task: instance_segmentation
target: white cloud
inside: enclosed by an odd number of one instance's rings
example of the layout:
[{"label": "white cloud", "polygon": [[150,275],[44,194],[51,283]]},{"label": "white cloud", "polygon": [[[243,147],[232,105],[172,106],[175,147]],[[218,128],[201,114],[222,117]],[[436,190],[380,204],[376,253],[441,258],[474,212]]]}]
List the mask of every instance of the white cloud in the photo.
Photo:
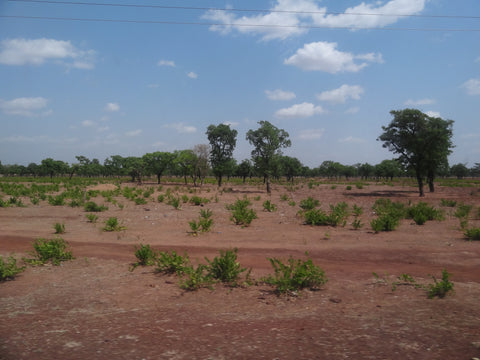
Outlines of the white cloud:
[{"label": "white cloud", "polygon": [[337,140],[341,143],[364,143],[365,141],[364,139],[358,138],[351,136],[350,136]]},{"label": "white cloud", "polygon": [[29,98],[23,97],[25,98],[18,98],[11,100],[6,100],[0,99],[0,110],[7,114],[14,115],[27,116],[25,117],[44,116],[48,115],[52,112],[49,110],[41,111],[47,107],[48,100],[42,97],[33,97]]},{"label": "white cloud", "polygon": [[224,125],[227,125],[231,127],[235,127],[239,126],[239,122],[227,121],[223,122]]},{"label": "white cloud", "polygon": [[347,85],[345,84],[334,90],[325,91],[317,95],[318,100],[323,101],[334,103],[344,103],[350,98],[355,100],[359,100],[361,96],[364,92],[364,90],[361,86],[357,85]]},{"label": "white cloud", "polygon": [[472,95],[480,95],[480,79],[474,79],[472,78],[465,82],[461,87],[465,88],[467,94]]},{"label": "white cloud", "polygon": [[424,113],[430,117],[439,118],[441,117],[441,116],[440,112],[432,111],[428,111]]},{"label": "white cloud", "polygon": [[319,139],[324,135],[325,131],[325,129],[309,129],[307,130],[303,130],[299,132],[298,138],[302,140],[315,140]]},{"label": "white cloud", "polygon": [[277,89],[272,91],[268,90],[265,90],[265,93],[268,99],[276,101],[282,101],[291,100],[295,98],[297,98],[296,97],[295,93],[287,91],[284,91],[280,89]]},{"label": "white cloud", "polygon": [[190,72],[186,75],[190,78],[193,79],[197,79],[198,77],[198,75],[194,72]]},{"label": "white cloud", "polygon": [[59,62],[70,68],[85,69],[92,69],[94,66],[95,51],[91,50],[84,51],[78,49],[72,45],[70,41],[66,41],[42,38],[40,39],[20,39],[13,39],[3,40],[0,44],[0,64],[9,65],[41,65],[50,60]]},{"label": "white cloud", "polygon": [[144,132],[140,129],[136,129],[138,130],[134,130],[126,132],[125,135],[129,137],[135,137],[141,135],[142,132]]},{"label": "white cloud", "polygon": [[[375,56],[355,55],[354,54],[337,50],[337,43],[325,42],[322,41],[305,44],[303,48],[297,50],[297,52],[289,58],[284,60],[284,64],[289,65],[293,65],[307,71],[322,71],[334,74],[340,72],[357,72],[369,65],[368,62],[379,62],[381,58],[379,54]],[[355,59],[361,59],[365,61],[357,63]]]},{"label": "white cloud", "polygon": [[311,103],[304,102],[300,104],[296,104],[288,108],[281,109],[276,112],[275,115],[278,118],[303,118],[310,117],[314,115],[323,113],[324,111],[321,106],[316,106]]},{"label": "white cloud", "polygon": [[227,34],[233,30],[246,34],[256,34],[261,35],[263,40],[284,39],[293,36],[297,36],[308,32],[308,26],[325,27],[335,27],[357,29],[383,27],[394,23],[408,15],[419,14],[424,8],[426,0],[391,0],[383,5],[378,1],[373,4],[367,4],[363,2],[357,6],[348,8],[341,14],[327,14],[327,8],[318,6],[318,0],[277,0],[268,13],[250,16],[236,16],[234,12],[215,10],[208,11],[203,15],[204,19],[223,25],[215,25],[210,27],[210,31],[217,31],[223,34]]},{"label": "white cloud", "polygon": [[119,107],[118,103],[107,103],[104,109],[105,111],[110,112],[118,112],[120,109],[120,105]]},{"label": "white cloud", "polygon": [[94,121],[90,120],[86,120],[81,123],[81,125],[84,127],[92,127],[96,126],[96,123]]},{"label": "white cloud", "polygon": [[158,61],[157,65],[160,66],[175,67],[176,65],[174,61],[165,60],[162,60]]},{"label": "white cloud", "polygon": [[179,133],[194,133],[197,131],[196,127],[192,126],[185,125],[182,123],[177,123],[173,124],[169,124],[164,126],[175,130]]},{"label": "white cloud", "polygon": [[416,100],[410,99],[405,102],[406,107],[407,106],[417,106],[426,105],[430,105],[435,103],[435,99],[425,98],[423,99]]},{"label": "white cloud", "polygon": [[348,109],[344,112],[347,114],[355,114],[359,112],[360,110],[360,108],[358,107],[353,107]]}]

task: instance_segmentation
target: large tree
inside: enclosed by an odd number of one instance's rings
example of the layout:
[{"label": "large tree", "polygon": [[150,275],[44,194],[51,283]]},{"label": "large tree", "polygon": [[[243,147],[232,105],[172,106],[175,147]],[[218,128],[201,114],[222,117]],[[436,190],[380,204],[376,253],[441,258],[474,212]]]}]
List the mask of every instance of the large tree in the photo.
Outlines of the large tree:
[{"label": "large tree", "polygon": [[282,154],[281,149],[291,146],[291,142],[289,139],[289,134],[284,130],[278,128],[267,121],[260,121],[257,123],[261,126],[256,130],[249,130],[246,135],[246,138],[254,148],[251,153],[254,162],[256,167],[265,179],[267,189],[267,193],[271,193],[270,184],[270,178],[276,164],[275,161],[278,156]]},{"label": "large tree", "polygon": [[160,152],[156,152],[144,154],[142,158],[144,162],[147,173],[156,175],[158,184],[160,184],[161,178],[165,171],[169,169],[173,166],[174,154],[167,152]]},{"label": "large tree", "polygon": [[222,183],[222,178],[230,169],[231,165],[231,161],[233,158],[233,154],[236,144],[237,131],[235,129],[231,129],[229,125],[223,124],[216,125],[210,125],[207,129],[206,135],[207,135],[210,145],[210,161],[214,175],[218,178],[218,186],[220,187]]},{"label": "large tree", "polygon": [[429,116],[416,109],[406,109],[390,112],[394,117],[388,126],[382,126],[383,132],[377,140],[382,141],[384,147],[399,155],[398,159],[405,168],[414,171],[418,184],[420,196],[424,196],[423,183],[424,178],[427,177],[430,187],[430,191],[434,191],[433,182],[436,173],[439,168],[447,162],[447,158],[451,151],[453,145],[451,141],[453,121]]}]

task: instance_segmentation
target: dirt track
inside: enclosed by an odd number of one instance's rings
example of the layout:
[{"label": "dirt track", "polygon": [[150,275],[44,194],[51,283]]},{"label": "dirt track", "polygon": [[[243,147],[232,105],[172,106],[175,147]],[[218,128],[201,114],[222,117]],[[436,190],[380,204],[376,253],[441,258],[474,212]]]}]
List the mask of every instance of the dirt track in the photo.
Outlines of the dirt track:
[{"label": "dirt track", "polygon": [[[38,237],[53,237],[53,223],[64,222],[67,230],[63,237],[70,245],[76,259],[61,266],[30,267],[15,280],[0,284],[0,359],[320,359],[470,359],[480,354],[480,243],[466,241],[458,227],[458,220],[447,211],[446,220],[419,226],[405,219],[395,232],[374,234],[368,224],[374,216],[370,208],[378,197],[388,197],[395,201],[419,201],[415,188],[372,185],[348,191],[341,184],[334,190],[327,184],[312,189],[300,188],[292,193],[278,185],[270,199],[279,207],[274,213],[262,212],[262,202],[268,198],[263,189],[241,186],[228,193],[216,193],[216,188],[205,189],[198,195],[220,199],[205,205],[213,211],[214,231],[195,237],[187,234],[189,221],[198,217],[199,208],[185,203],[180,212],[167,205],[152,201],[139,207],[124,199],[124,209],[113,206],[101,215],[98,225],[87,223],[82,208],[54,207],[44,203],[23,208],[0,208],[0,254],[20,256],[31,250],[31,241]],[[194,292],[185,292],[179,288],[176,277],[156,274],[153,267],[127,271],[134,260],[134,245],[149,244],[160,250],[187,251],[192,260],[203,262],[205,256],[212,258],[222,249],[237,247],[240,264],[251,268],[254,279],[273,272],[267,258],[305,257],[306,250],[316,264],[325,270],[329,281],[321,291],[304,291],[297,297],[278,297],[265,285],[231,289],[218,285],[214,291],[204,289]],[[364,207],[363,229],[353,231],[350,218],[345,227],[314,227],[303,225],[297,214],[299,201],[310,195],[320,200],[323,208],[342,201]],[[410,286],[398,286],[396,291],[373,276],[372,271],[391,284],[400,274],[410,274],[421,284],[432,283],[429,273],[439,277],[443,268],[451,272],[456,294],[442,299],[427,299],[425,291]],[[245,195],[251,200],[259,216],[248,229],[234,226],[224,206]],[[423,199],[438,208],[442,198],[472,203],[478,208],[480,196],[471,196],[472,188],[440,188]],[[110,233],[101,232],[102,220],[116,215],[126,227],[125,231]],[[294,207],[279,199],[286,192],[298,204]]]}]

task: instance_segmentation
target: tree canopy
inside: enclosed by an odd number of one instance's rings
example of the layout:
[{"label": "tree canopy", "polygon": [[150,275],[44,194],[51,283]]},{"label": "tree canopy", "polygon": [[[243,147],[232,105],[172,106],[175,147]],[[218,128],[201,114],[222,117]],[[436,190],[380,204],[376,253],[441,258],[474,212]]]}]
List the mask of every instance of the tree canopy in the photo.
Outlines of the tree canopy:
[{"label": "tree canopy", "polygon": [[424,196],[423,183],[423,179],[427,176],[430,187],[430,191],[434,191],[433,185],[433,181],[438,170],[441,166],[448,162],[447,158],[453,147],[451,140],[453,133],[452,129],[453,125],[453,120],[445,120],[435,117],[431,117],[416,109],[405,109],[390,112],[394,117],[388,126],[382,126],[383,132],[377,140],[383,141],[383,147],[399,155],[398,160],[405,168],[414,171],[418,182],[420,196]]},{"label": "tree canopy", "polygon": [[236,144],[237,130],[231,129],[229,125],[223,124],[216,125],[210,125],[207,129],[206,135],[207,135],[210,145],[210,161],[214,175],[218,178],[218,186],[220,187],[222,183],[222,176],[232,171],[231,168],[233,158],[233,154]]}]

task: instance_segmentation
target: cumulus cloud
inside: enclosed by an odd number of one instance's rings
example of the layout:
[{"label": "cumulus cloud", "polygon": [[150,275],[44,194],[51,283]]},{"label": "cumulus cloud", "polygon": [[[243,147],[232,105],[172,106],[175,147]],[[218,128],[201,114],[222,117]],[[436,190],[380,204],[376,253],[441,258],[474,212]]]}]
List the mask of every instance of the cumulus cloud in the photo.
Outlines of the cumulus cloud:
[{"label": "cumulus cloud", "polygon": [[440,112],[432,111],[428,111],[424,113],[430,117],[439,118],[441,117],[441,116]]},{"label": "cumulus cloud", "polygon": [[338,141],[341,143],[364,143],[365,141],[364,139],[358,138],[351,136],[347,136],[347,137],[339,139]]},{"label": "cumulus cloud", "polygon": [[11,100],[6,100],[0,99],[0,110],[5,113],[11,115],[16,115],[28,117],[40,116],[44,116],[48,115],[52,112],[46,109],[48,100],[42,97],[24,97],[22,98],[18,98]]},{"label": "cumulus cloud", "polygon": [[406,106],[415,106],[430,105],[435,103],[435,100],[430,98],[425,98],[423,99],[416,100],[410,99],[408,99],[405,103]]},{"label": "cumulus cloud", "polygon": [[[354,55],[354,54],[337,50],[337,43],[327,42],[320,41],[306,44],[293,55],[289,58],[284,60],[284,64],[296,66],[303,70],[310,71],[322,71],[334,74],[340,72],[357,72],[366,67],[371,62],[379,62],[382,58],[380,54],[375,55],[367,54]],[[359,59],[364,61],[358,62]]]},{"label": "cumulus cloud", "polygon": [[176,65],[174,61],[165,60],[162,60],[158,61],[157,65],[160,66],[175,67]]},{"label": "cumulus cloud", "polygon": [[120,109],[120,107],[118,103],[107,103],[104,109],[105,111],[110,112],[118,112]]},{"label": "cumulus cloud", "polygon": [[362,3],[354,7],[347,8],[343,13],[329,14],[327,7],[319,7],[316,0],[277,0],[269,12],[258,15],[246,16],[238,16],[232,11],[210,10],[201,17],[220,25],[212,25],[209,30],[227,34],[235,29],[239,33],[259,35],[266,41],[276,39],[282,40],[293,36],[297,36],[308,32],[308,26],[358,29],[384,27],[394,23],[405,16],[418,14],[423,10],[427,0],[391,0],[382,5],[379,1],[370,4]]},{"label": "cumulus cloud", "polygon": [[280,89],[277,89],[272,91],[268,90],[265,90],[265,93],[268,99],[276,101],[282,101],[291,100],[295,98],[297,98],[296,97],[295,93],[287,91],[284,91]]},{"label": "cumulus cloud", "polygon": [[305,140],[315,140],[319,139],[324,135],[325,131],[325,129],[307,129],[309,130],[304,130],[300,131],[299,136],[298,134],[298,139]]},{"label": "cumulus cloud", "polygon": [[316,106],[311,103],[304,102],[300,104],[296,104],[288,108],[281,109],[276,112],[275,115],[278,118],[303,118],[310,117],[314,115],[323,113],[324,111],[321,106]]},{"label": "cumulus cloud", "polygon": [[194,72],[189,72],[187,75],[188,77],[192,79],[196,79],[198,78],[198,74],[197,74]]},{"label": "cumulus cloud", "polygon": [[334,90],[325,91],[317,95],[318,100],[323,101],[334,103],[344,103],[350,98],[355,100],[359,100],[361,96],[364,92],[364,90],[361,86],[357,85],[347,85],[345,84]]},{"label": "cumulus cloud", "polygon": [[170,128],[175,130],[179,133],[194,133],[197,131],[196,127],[183,124],[184,123],[173,123],[175,124],[171,124],[165,125],[166,128]]},{"label": "cumulus cloud", "polygon": [[144,132],[140,129],[136,129],[138,130],[134,130],[126,132],[125,135],[129,137],[135,137],[141,135],[142,132]]},{"label": "cumulus cloud", "polygon": [[239,126],[239,122],[230,121],[226,121],[222,123],[225,125],[227,125],[231,127],[235,127]]},{"label": "cumulus cloud", "polygon": [[463,83],[461,87],[465,89],[468,95],[480,95],[480,79],[472,79],[474,78],[470,79],[464,83]]},{"label": "cumulus cloud", "polygon": [[4,40],[0,44],[0,64],[9,65],[41,65],[48,61],[56,61],[70,68],[85,69],[92,69],[94,65],[95,50],[79,50],[68,41],[42,38],[40,39],[26,39],[21,38]]}]

